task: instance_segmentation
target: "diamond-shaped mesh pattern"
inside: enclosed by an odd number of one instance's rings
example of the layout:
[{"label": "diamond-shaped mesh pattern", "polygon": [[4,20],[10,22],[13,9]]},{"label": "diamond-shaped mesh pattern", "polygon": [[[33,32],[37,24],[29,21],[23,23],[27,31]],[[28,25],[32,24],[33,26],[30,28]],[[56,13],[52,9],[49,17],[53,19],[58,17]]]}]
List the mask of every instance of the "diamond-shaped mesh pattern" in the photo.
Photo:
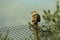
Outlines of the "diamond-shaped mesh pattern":
[{"label": "diamond-shaped mesh pattern", "polygon": [[6,27],[0,27],[0,32],[3,36],[1,37],[4,37],[6,33],[7,29],[9,34],[8,35],[8,36],[10,39],[10,40],[14,39],[12,40],[33,40],[34,39],[34,35],[32,31],[30,30],[28,25],[20,25],[18,26]]}]

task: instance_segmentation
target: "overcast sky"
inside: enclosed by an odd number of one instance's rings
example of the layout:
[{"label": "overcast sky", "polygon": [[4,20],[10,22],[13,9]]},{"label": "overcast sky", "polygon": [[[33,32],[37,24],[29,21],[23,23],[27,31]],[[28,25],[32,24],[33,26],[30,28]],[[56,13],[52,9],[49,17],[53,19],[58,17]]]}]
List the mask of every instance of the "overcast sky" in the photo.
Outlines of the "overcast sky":
[{"label": "overcast sky", "polygon": [[[9,26],[14,25],[25,24],[30,21],[31,21],[31,14],[30,13],[34,10],[36,10],[40,15],[44,13],[41,11],[45,9],[46,10],[50,9],[52,13],[54,11],[56,6],[56,1],[58,0],[0,0],[0,25],[2,26],[3,25],[7,25],[5,26],[11,25]],[[60,3],[60,0],[59,1]]]}]

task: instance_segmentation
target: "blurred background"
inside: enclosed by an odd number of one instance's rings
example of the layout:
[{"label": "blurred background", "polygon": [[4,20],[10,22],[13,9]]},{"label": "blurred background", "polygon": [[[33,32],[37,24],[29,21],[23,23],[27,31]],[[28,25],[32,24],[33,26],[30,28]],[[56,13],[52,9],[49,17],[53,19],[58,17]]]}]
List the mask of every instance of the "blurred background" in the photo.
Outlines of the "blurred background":
[{"label": "blurred background", "polygon": [[[0,26],[10,26],[14,25],[27,24],[27,22],[31,21],[31,14],[30,13],[34,10],[36,10],[41,16],[43,14],[42,10],[46,10],[50,9],[51,11],[51,13],[53,13],[56,7],[56,1],[58,0],[0,0]],[[59,2],[59,4],[60,4],[60,3]],[[60,1],[60,0],[59,0],[59,1]]]}]

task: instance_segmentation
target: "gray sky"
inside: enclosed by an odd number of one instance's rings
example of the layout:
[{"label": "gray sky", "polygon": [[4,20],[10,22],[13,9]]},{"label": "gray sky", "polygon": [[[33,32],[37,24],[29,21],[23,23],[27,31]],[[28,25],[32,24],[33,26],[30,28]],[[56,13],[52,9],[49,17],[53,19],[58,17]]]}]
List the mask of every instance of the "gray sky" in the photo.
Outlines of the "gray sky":
[{"label": "gray sky", "polygon": [[[25,24],[30,21],[31,21],[31,14],[30,13],[34,10],[38,11],[38,12],[40,15],[44,13],[41,11],[45,9],[46,10],[50,9],[51,11],[51,13],[55,10],[56,6],[56,1],[58,0],[0,0],[0,23],[1,27],[2,25],[6,26],[17,25],[21,24]],[[60,0],[59,1],[60,3]]]}]

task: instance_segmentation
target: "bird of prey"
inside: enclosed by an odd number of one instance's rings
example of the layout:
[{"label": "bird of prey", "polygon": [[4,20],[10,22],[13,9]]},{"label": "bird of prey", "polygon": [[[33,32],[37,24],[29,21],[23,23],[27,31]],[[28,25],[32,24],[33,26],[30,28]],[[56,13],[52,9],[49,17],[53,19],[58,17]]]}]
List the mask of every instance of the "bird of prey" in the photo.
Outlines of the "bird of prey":
[{"label": "bird of prey", "polygon": [[38,11],[33,11],[32,14],[32,21],[35,25],[36,24],[41,21],[40,16],[37,12]]}]

